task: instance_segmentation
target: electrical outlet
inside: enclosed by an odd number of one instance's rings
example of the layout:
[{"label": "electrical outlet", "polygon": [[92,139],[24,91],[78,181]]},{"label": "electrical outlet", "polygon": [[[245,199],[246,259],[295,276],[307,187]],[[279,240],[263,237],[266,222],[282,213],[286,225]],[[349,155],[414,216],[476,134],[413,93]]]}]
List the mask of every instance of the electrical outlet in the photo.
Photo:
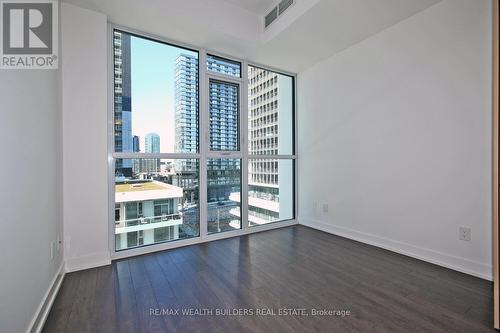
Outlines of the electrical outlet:
[{"label": "electrical outlet", "polygon": [[325,214],[326,213],[329,211],[329,207],[327,203],[324,203],[322,206],[322,210]]},{"label": "electrical outlet", "polygon": [[58,233],[57,238],[56,246],[57,252],[60,252],[62,242],[61,239],[60,235]]},{"label": "electrical outlet", "polygon": [[459,240],[467,241],[471,241],[471,228],[465,227],[460,227],[459,230]]}]

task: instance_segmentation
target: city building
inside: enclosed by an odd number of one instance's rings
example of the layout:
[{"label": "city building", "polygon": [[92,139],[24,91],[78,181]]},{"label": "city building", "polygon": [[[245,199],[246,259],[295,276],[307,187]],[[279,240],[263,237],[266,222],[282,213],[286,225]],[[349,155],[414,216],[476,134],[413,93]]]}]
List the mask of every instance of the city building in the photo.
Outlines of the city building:
[{"label": "city building", "polygon": [[[207,166],[207,188],[209,232],[218,232],[240,228],[240,200],[235,200],[230,197],[232,193],[239,198],[241,190],[241,164],[240,159],[228,158],[208,159]],[[209,86],[210,142],[210,151],[239,151],[239,118],[238,114],[239,96],[238,86],[218,81],[210,81]],[[233,75],[235,66],[219,66],[215,67],[217,63],[213,63],[212,69],[227,75]]]},{"label": "city building", "polygon": [[[194,153],[198,152],[199,121],[198,104],[198,57],[188,54],[182,53],[175,59],[175,75],[174,79],[175,93],[174,109],[175,115],[175,139],[174,148],[176,153]],[[173,183],[185,189],[186,193],[186,198],[191,202],[198,200],[199,194],[198,182],[199,176],[199,164],[197,160],[193,159],[175,159],[173,166],[175,173],[173,177]]]},{"label": "city building", "polygon": [[[291,78],[287,76],[271,71],[252,66],[248,66],[248,97],[249,117],[248,121],[249,131],[249,155],[267,155],[278,154],[284,151],[291,152],[292,141],[288,140],[293,128],[291,119],[292,97]],[[249,172],[249,195],[248,199],[249,211],[249,221],[251,225],[267,223],[290,218],[290,213],[293,209],[293,197],[287,195],[293,191],[291,181],[293,171],[287,160],[275,159],[250,159],[248,168]]]},{"label": "city building", "polygon": [[[140,140],[139,136],[135,135],[133,137],[133,152],[137,153],[140,152]],[[133,173],[134,175],[140,173],[140,159],[133,159],[132,162]]]},{"label": "city building", "polygon": [[[131,38],[129,34],[125,34],[115,30],[113,34],[114,60],[114,139],[116,152],[133,152],[132,122],[131,81]],[[119,176],[131,177],[133,172],[132,160],[116,160],[115,173]]]},{"label": "city building", "polygon": [[[208,159],[207,164],[207,177],[209,233],[213,227],[215,232],[240,228],[239,217],[229,213],[231,211],[239,211],[239,200],[230,200],[231,193],[239,192],[241,184],[241,168],[239,159]],[[198,70],[198,58],[192,55],[182,54],[176,60],[175,90],[176,152],[195,152],[197,148],[198,132],[198,107],[197,100]],[[210,101],[210,151],[234,151],[239,149],[239,140],[238,133],[239,129],[238,102],[239,94],[237,86],[216,81],[211,81],[209,89]],[[188,193],[198,191],[197,176],[198,168],[195,160],[175,160],[175,171],[178,179],[183,181],[183,184],[177,183],[187,189]],[[207,56],[207,69],[216,72],[228,75],[239,76],[241,71],[240,64],[211,56]]]},{"label": "city building", "polygon": [[215,151],[235,151],[239,150],[239,95],[238,86],[233,84],[211,80],[209,84],[209,102],[210,124],[210,150]]},{"label": "city building", "polygon": [[[175,90],[175,122],[176,126],[175,135],[175,152],[180,153],[194,153],[198,152],[198,127],[199,123],[198,104],[198,57],[187,54],[180,54],[175,61],[175,76],[174,80]],[[190,171],[190,166],[188,161],[177,161],[176,168],[180,171]]]},{"label": "city building", "polygon": [[[147,174],[156,174],[160,172],[160,160],[156,158],[142,158],[141,161],[141,168],[140,172]],[[145,137],[145,153],[160,153],[160,136],[156,133],[148,133]]]},{"label": "city building", "polygon": [[133,137],[133,152],[140,152],[140,140],[139,136],[135,135]]},{"label": "city building", "polygon": [[156,133],[148,133],[145,137],[145,153],[160,153],[160,136]]},{"label": "city building", "polygon": [[222,58],[208,54],[207,57],[207,70],[213,72],[219,73],[231,76],[241,77],[241,65],[239,62],[230,60],[228,59]]},{"label": "city building", "polygon": [[115,245],[117,250],[119,250],[171,240],[179,239],[179,227],[182,223],[182,214],[177,210],[183,198],[183,189],[163,182],[148,180],[128,180],[123,182],[116,182],[115,189]]}]

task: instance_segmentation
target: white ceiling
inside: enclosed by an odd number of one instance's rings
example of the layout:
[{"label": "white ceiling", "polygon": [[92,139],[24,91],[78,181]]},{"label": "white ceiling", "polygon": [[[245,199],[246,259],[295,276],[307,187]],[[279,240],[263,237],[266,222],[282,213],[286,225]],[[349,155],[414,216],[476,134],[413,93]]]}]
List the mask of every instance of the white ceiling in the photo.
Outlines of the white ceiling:
[{"label": "white ceiling", "polygon": [[321,0],[314,6],[299,16],[292,22],[282,29],[278,26],[269,28],[278,29],[277,33],[271,30],[266,33],[270,34],[262,48],[256,50],[252,57],[258,61],[279,64],[284,68],[293,68],[297,71],[304,69],[341,51],[437,3],[442,0]]},{"label": "white ceiling", "polygon": [[277,4],[278,0],[224,0],[227,2],[245,9],[259,15],[263,16],[267,14],[268,10],[270,10],[273,6]]},{"label": "white ceiling", "polygon": [[264,31],[262,13],[279,1],[269,0],[112,0],[65,0],[63,1],[106,14],[109,21],[120,25],[188,44],[277,68],[297,73],[425,9],[442,0],[299,0]]}]

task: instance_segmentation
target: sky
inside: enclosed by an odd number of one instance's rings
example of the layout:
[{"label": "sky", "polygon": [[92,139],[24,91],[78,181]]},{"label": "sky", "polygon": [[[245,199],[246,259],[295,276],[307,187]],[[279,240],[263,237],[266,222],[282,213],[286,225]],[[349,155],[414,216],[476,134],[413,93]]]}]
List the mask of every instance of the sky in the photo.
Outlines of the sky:
[{"label": "sky", "polygon": [[132,134],[140,136],[140,150],[144,152],[144,140],[147,133],[154,132],[160,135],[160,152],[174,152],[175,134],[174,114],[175,92],[174,88],[175,72],[175,61],[178,55],[182,53],[197,55],[197,53],[176,47],[138,37],[131,36],[131,76],[132,86],[131,90],[132,104]]}]

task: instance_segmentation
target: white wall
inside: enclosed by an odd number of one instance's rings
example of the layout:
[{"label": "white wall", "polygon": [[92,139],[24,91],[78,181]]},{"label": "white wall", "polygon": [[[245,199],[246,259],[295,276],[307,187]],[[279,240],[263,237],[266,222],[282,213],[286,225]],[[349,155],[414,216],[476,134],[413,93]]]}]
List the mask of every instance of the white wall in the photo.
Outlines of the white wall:
[{"label": "white wall", "polygon": [[62,260],[62,252],[55,248],[54,259],[50,257],[51,241],[55,244],[62,234],[61,215],[61,117],[59,101],[58,70],[0,70],[0,142],[2,142],[2,160],[0,164],[1,185],[0,196],[0,268],[0,332],[22,332],[28,329],[59,270]]},{"label": "white wall", "polygon": [[[300,73],[298,78],[299,178],[299,215],[300,223],[404,253],[485,278],[492,277],[491,152],[492,147],[491,74],[491,2],[487,0],[446,0]],[[468,242],[458,240],[459,226],[472,227],[472,240]],[[323,212],[323,205],[328,203],[328,212]]]},{"label": "white wall", "polygon": [[62,3],[62,51],[64,59],[62,67],[63,147],[63,186],[64,206],[63,210],[66,270],[71,271],[110,263],[108,244],[107,126],[107,20],[105,15],[64,3]]}]

